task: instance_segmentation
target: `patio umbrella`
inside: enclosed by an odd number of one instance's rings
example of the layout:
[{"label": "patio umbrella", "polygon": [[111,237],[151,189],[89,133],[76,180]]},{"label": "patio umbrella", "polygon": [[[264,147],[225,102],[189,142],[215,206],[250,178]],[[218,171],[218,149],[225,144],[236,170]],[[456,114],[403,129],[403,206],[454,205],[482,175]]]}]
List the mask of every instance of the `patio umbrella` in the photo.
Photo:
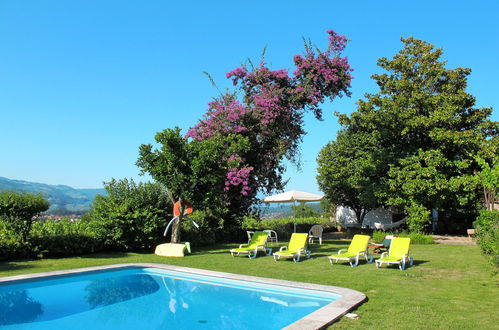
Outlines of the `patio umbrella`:
[{"label": "patio umbrella", "polygon": [[[269,203],[283,203],[290,202],[294,204],[297,202],[307,202],[318,201],[322,200],[324,196],[306,192],[296,190],[293,190],[270,196],[265,197],[262,202]],[[294,232],[296,232],[296,220],[294,226]]]}]

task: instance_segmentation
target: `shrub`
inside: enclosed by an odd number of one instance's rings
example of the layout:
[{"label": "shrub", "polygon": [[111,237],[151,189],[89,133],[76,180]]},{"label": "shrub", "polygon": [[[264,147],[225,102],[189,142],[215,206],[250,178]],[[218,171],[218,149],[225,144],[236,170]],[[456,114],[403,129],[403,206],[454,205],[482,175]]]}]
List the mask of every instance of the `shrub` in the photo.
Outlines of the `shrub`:
[{"label": "shrub", "polygon": [[483,254],[486,256],[490,263],[496,267],[499,267],[499,211],[495,210],[490,211],[488,210],[482,210],[474,223],[474,227],[476,230],[475,235],[477,239],[477,243],[479,246]]},{"label": "shrub", "polygon": [[434,240],[432,236],[416,232],[409,233],[404,231],[398,234],[394,234],[390,232],[386,232],[380,231],[375,230],[373,233],[373,238],[372,236],[373,241],[377,243],[381,243],[386,235],[394,235],[397,237],[407,237],[411,238],[411,244],[434,244]]},{"label": "shrub", "polygon": [[30,239],[31,244],[37,252],[39,256],[69,256],[73,255],[97,252],[103,249],[103,242],[94,231],[91,223],[83,220],[71,221],[67,218],[62,220],[54,220],[38,221],[33,224],[32,235]]},{"label": "shrub", "polygon": [[9,231],[15,234],[24,244],[27,239],[31,229],[34,217],[47,210],[50,205],[47,200],[45,200],[41,194],[35,194],[11,191],[0,191],[0,217]]},{"label": "shrub", "polygon": [[181,233],[182,241],[186,241],[190,242],[191,246],[197,246],[214,244],[217,241],[216,236],[216,227],[212,226],[213,220],[206,212],[196,210],[191,215],[187,216],[194,221],[200,226],[197,229],[189,220],[184,218],[182,224]]},{"label": "shrub", "polygon": [[15,234],[8,228],[8,224],[0,220],[0,260],[10,260],[12,259],[29,257],[31,255],[31,251],[29,243],[25,243],[21,242]]},{"label": "shrub", "polygon": [[94,232],[92,226],[87,222],[81,220],[72,222],[67,219],[59,221],[57,220],[38,221],[34,222],[32,227],[31,234],[26,242],[21,242],[15,234],[11,232],[3,222],[0,222],[0,260],[8,260],[24,258],[32,258],[48,256],[68,256],[80,254],[97,252],[103,249],[102,239],[98,238]]},{"label": "shrub", "polygon": [[372,237],[372,241],[376,243],[381,243],[386,235],[390,235],[392,233],[387,233],[383,231],[378,230],[374,230],[373,233]]},{"label": "shrub", "polygon": [[97,195],[88,216],[97,236],[103,238],[105,246],[110,249],[125,251],[134,250],[150,250],[161,241],[163,231],[172,216],[171,212],[172,208],[171,202],[159,184],[155,183],[141,183],[137,184],[132,180],[114,180],[104,184],[109,196]]},{"label": "shrub", "polygon": [[279,239],[289,239],[294,230],[294,224],[296,221],[297,227],[296,232],[301,232],[308,233],[312,225],[318,224],[324,227],[325,231],[332,230],[335,224],[328,219],[319,217],[313,217],[299,218],[287,217],[265,220],[260,220],[253,217],[245,217],[242,224],[242,229],[247,230],[261,230],[270,229],[276,231]]},{"label": "shrub", "polygon": [[434,244],[434,240],[432,236],[418,232],[413,232],[409,233],[405,232],[403,232],[395,236],[402,237],[409,237],[411,240],[411,244]]}]

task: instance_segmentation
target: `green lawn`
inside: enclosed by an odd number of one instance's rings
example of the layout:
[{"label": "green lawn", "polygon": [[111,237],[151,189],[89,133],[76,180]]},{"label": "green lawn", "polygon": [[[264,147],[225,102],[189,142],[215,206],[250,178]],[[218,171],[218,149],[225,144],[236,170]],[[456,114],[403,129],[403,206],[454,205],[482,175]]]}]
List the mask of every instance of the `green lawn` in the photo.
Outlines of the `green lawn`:
[{"label": "green lawn", "polygon": [[312,258],[298,263],[287,261],[274,262],[271,257],[260,256],[253,260],[243,257],[232,258],[227,250],[231,245],[220,245],[199,250],[184,258],[165,258],[149,254],[127,253],[112,253],[88,255],[74,258],[48,259],[28,261],[0,262],[0,276],[4,276],[110,264],[134,262],[150,262],[170,264],[242,274],[346,287],[363,292],[368,296],[368,300],[355,311],[361,317],[357,320],[343,319],[334,324],[333,328],[359,328],[450,329],[499,329],[499,283],[497,275],[492,275],[490,267],[475,246],[427,245],[412,245],[411,252],[415,259],[415,265],[402,272],[397,268],[384,268],[377,270],[374,264],[361,263],[358,267],[352,268],[347,264],[339,265],[330,265],[326,257],[337,250],[346,246],[349,242],[341,241],[328,241],[321,246],[314,244],[312,248]]}]

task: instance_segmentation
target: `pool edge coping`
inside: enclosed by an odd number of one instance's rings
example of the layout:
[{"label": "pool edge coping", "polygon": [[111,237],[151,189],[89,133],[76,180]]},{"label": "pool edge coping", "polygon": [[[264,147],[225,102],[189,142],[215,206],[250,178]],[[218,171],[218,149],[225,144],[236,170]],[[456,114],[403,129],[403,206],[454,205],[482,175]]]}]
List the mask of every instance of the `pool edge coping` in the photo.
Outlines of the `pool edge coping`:
[{"label": "pool edge coping", "polygon": [[58,276],[64,276],[82,273],[117,269],[122,268],[143,268],[145,267],[184,272],[193,274],[210,276],[227,279],[246,281],[263,284],[287,286],[299,289],[303,289],[323,291],[340,295],[340,298],[321,308],[309,314],[295,322],[283,328],[287,330],[310,329],[322,329],[338,320],[350,310],[361,304],[367,299],[366,295],[358,291],[342,287],[284,280],[254,276],[215,271],[172,265],[152,263],[122,263],[117,264],[71,269],[19,275],[0,277],[0,284],[7,282],[15,282],[40,278]]}]

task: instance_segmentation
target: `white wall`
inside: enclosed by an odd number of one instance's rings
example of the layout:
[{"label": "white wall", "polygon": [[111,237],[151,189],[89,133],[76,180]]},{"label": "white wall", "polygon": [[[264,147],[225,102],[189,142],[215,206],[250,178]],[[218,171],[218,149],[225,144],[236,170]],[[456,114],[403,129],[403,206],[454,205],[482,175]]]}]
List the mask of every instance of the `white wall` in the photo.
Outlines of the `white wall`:
[{"label": "white wall", "polygon": [[[386,208],[378,208],[367,213],[362,224],[362,227],[368,227],[374,229],[374,222],[377,222],[385,224],[392,224],[392,213]],[[336,210],[336,220],[341,223],[347,226],[350,224],[356,224],[357,222],[355,212],[351,208],[343,206],[339,206]]]}]

